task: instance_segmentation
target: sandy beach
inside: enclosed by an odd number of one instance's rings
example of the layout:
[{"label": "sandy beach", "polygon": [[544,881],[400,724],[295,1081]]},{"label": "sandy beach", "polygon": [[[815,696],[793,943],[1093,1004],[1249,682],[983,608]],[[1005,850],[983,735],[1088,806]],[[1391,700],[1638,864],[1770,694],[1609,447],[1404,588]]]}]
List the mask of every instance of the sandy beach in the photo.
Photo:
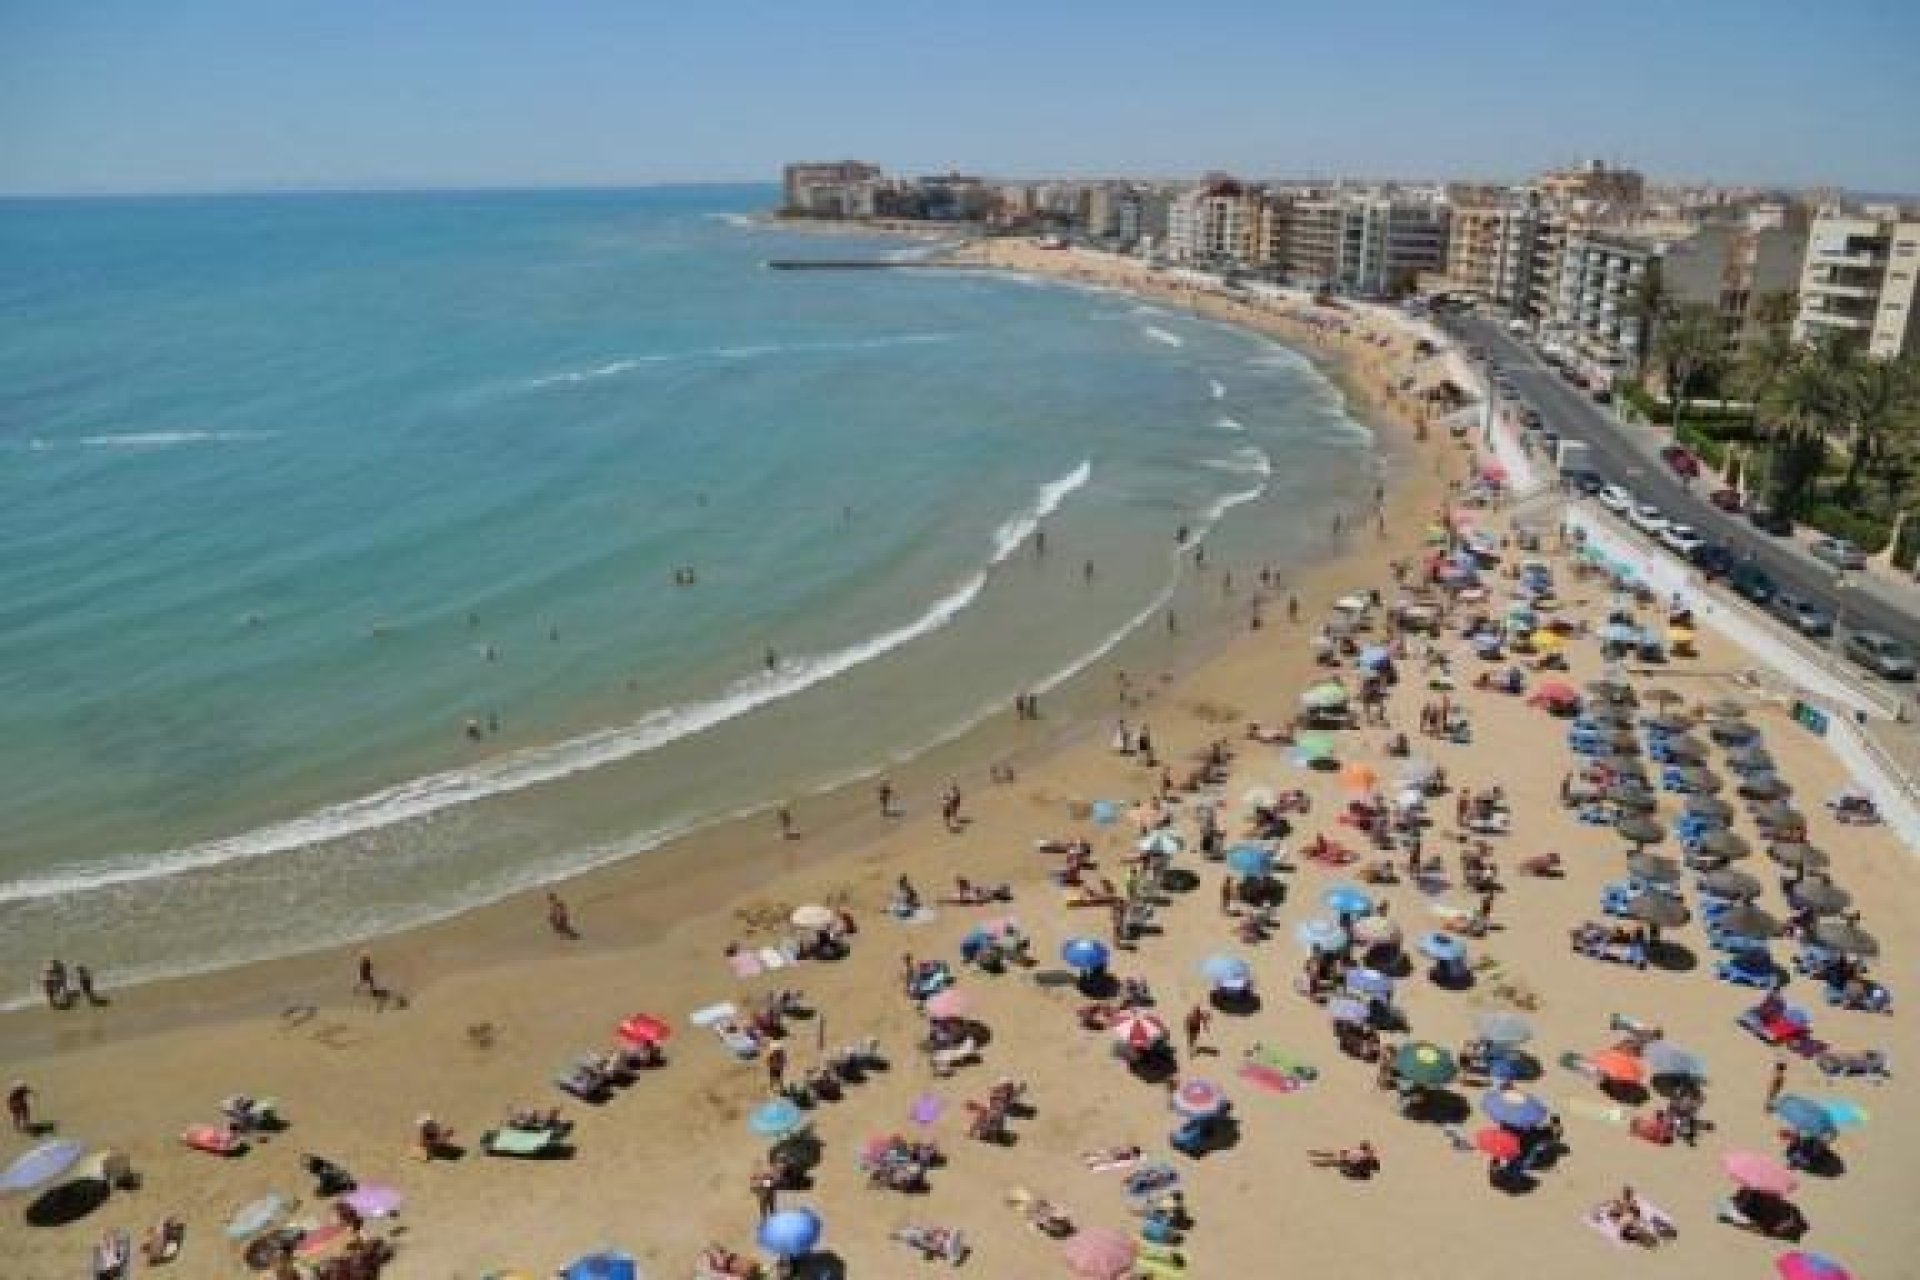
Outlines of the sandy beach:
[{"label": "sandy beach", "polygon": [[[1523,1084],[1563,1117],[1566,1152],[1524,1192],[1489,1186],[1486,1156],[1459,1149],[1446,1130],[1479,1130],[1479,1089],[1454,1086],[1463,1115],[1409,1118],[1335,1042],[1325,1008],[1293,992],[1303,955],[1293,933],[1351,873],[1300,858],[1316,833],[1359,846],[1361,834],[1336,822],[1350,789],[1244,730],[1291,721],[1303,689],[1327,676],[1308,640],[1339,596],[1395,589],[1391,562],[1422,555],[1428,523],[1470,463],[1462,446],[1428,424],[1414,335],[1369,312],[1261,308],[1192,290],[1129,264],[997,243],[967,250],[986,264],[1117,288],[1270,333],[1335,366],[1357,409],[1397,429],[1406,456],[1379,514],[1355,512],[1338,556],[1287,579],[1261,608],[1262,622],[1193,671],[1129,670],[1097,716],[999,724],[894,774],[904,813],[883,819],[865,786],[810,804],[785,842],[765,823],[729,826],[561,887],[583,938],[555,937],[537,895],[369,947],[382,982],[405,994],[404,1008],[356,994],[351,954],[312,956],[118,994],[106,1008],[23,1014],[0,1022],[0,1057],[59,1135],[126,1152],[142,1183],[59,1225],[27,1225],[36,1192],[11,1196],[0,1214],[10,1276],[74,1276],[103,1231],[143,1232],[170,1213],[187,1223],[181,1256],[151,1273],[205,1278],[245,1272],[229,1215],[270,1192],[290,1198],[292,1220],[331,1221],[299,1159],[313,1151],[405,1197],[399,1216],[369,1228],[395,1245],[391,1276],[473,1280],[496,1272],[543,1276],[596,1247],[628,1248],[652,1277],[686,1276],[711,1241],[752,1253],[756,1208],[749,1180],[768,1149],[745,1120],[769,1095],[766,1059],[737,1060],[691,1012],[794,987],[816,1013],[787,1021],[789,1077],[837,1046],[874,1036],[890,1063],[808,1113],[825,1152],[806,1189],[781,1192],[781,1204],[817,1207],[826,1224],[819,1274],[896,1277],[947,1270],[888,1237],[907,1223],[960,1229],[973,1249],[963,1271],[991,1277],[1068,1275],[1060,1242],[1028,1227],[1006,1200],[1018,1188],[1066,1207],[1079,1228],[1137,1232],[1116,1172],[1090,1172],[1082,1152],[1131,1145],[1177,1166],[1193,1221],[1158,1275],[1354,1274],[1468,1276],[1762,1276],[1790,1246],[1715,1223],[1726,1152],[1781,1149],[1764,1096],[1776,1060],[1790,1094],[1855,1102],[1871,1116],[1838,1137],[1839,1176],[1802,1175],[1794,1199],[1812,1226],[1805,1242],[1867,1276],[1912,1275],[1920,1228],[1902,1212],[1920,1178],[1920,1109],[1902,1084],[1828,1078],[1810,1058],[1768,1048],[1734,1022],[1760,993],[1721,982],[1699,922],[1673,929],[1662,962],[1641,971],[1572,954],[1567,930],[1598,914],[1602,886],[1625,877],[1623,840],[1561,806],[1567,725],[1517,697],[1470,687],[1479,664],[1454,630],[1437,641],[1454,659],[1470,742],[1419,736],[1420,709],[1437,697],[1417,661],[1404,662],[1381,725],[1336,732],[1337,759],[1393,776],[1387,741],[1401,731],[1451,778],[1424,842],[1457,880],[1456,792],[1501,786],[1512,830],[1489,838],[1500,881],[1489,934],[1465,942],[1480,967],[1466,990],[1432,984],[1419,957],[1395,998],[1416,1038],[1458,1047],[1484,1012],[1525,1004],[1541,1075]],[[1257,1011],[1215,1012],[1200,1054],[1179,1045],[1180,1075],[1218,1082],[1232,1102],[1237,1136],[1199,1159],[1170,1154],[1168,1094],[1113,1058],[1111,1035],[1075,1021],[1085,997],[1057,980],[1065,938],[1108,935],[1105,910],[1069,907],[1036,840],[1088,840],[1101,878],[1123,881],[1138,833],[1124,814],[1161,788],[1160,768],[1111,747],[1115,721],[1151,726],[1157,758],[1181,774],[1215,741],[1234,753],[1226,779],[1171,805],[1181,876],[1153,897],[1152,930],[1115,953],[1115,973],[1146,982],[1169,1026],[1208,996],[1201,960],[1224,950],[1249,961],[1261,996]],[[1833,1048],[1899,1050],[1909,1043],[1920,872],[1880,827],[1841,825],[1820,802],[1848,781],[1814,738],[1736,678],[1751,661],[1704,633],[1698,651],[1633,682],[1674,691],[1687,707],[1728,696],[1744,704],[1884,954],[1872,966],[1895,989],[1893,1014],[1832,1009],[1804,976],[1786,989]],[[1705,1129],[1694,1146],[1641,1141],[1630,1122],[1660,1103],[1619,1104],[1559,1061],[1619,1041],[1616,1017],[1654,1025],[1707,1062]],[[1313,805],[1280,847],[1297,863],[1269,939],[1243,943],[1219,904],[1224,868],[1195,851],[1197,805],[1217,803],[1231,842],[1244,834],[1242,796],[1251,787],[1304,790]],[[902,956],[951,965],[983,1030],[979,1061],[940,1077],[916,1048],[927,1022],[901,990]],[[595,1107],[562,1096],[550,1080],[574,1056],[613,1044],[616,1023],[642,1010],[671,1024],[665,1062]],[[846,958],[741,977],[725,949],[778,943],[799,903],[843,906],[858,922]],[[290,1124],[226,1158],[186,1149],[176,1139],[234,1093],[273,1098]],[[945,1155],[920,1195],[869,1188],[855,1157],[867,1140],[896,1133],[937,1143]],[[560,1107],[573,1126],[566,1159],[490,1158],[479,1142],[514,1106]],[[1625,1183],[1672,1219],[1678,1236],[1651,1249],[1619,1244],[1583,1220]],[[1032,940],[1036,966],[989,975],[960,963],[960,940],[976,925],[1012,915]],[[1377,891],[1411,939],[1478,902],[1459,884],[1430,890],[1403,880]],[[1004,1143],[970,1139],[968,1107],[1002,1078],[1022,1082],[1026,1103]],[[1610,594],[1548,541],[1565,620],[1601,623]],[[1383,1168],[1366,1182],[1309,1167],[1305,1152],[1364,1140],[1379,1148]],[[1256,1044],[1314,1068],[1307,1083],[1276,1092],[1240,1071]],[[420,1113],[452,1126],[460,1158],[419,1162],[409,1146]],[[1011,887],[1012,902],[943,904],[955,876]],[[1596,642],[1570,642],[1563,678],[1578,686],[1604,670]],[[909,923],[885,911],[899,877],[910,877],[933,909]],[[1776,866],[1759,853],[1737,866],[1763,881],[1762,907],[1784,916]],[[950,775],[964,791],[962,826],[942,823],[937,794]],[[1551,851],[1566,865],[1557,880],[1520,875],[1521,861]],[[1257,566],[1213,565],[1249,593]],[[1087,816],[1100,799],[1124,815],[1108,825]],[[1013,781],[990,781],[987,761],[1011,761]],[[0,1163],[31,1145],[15,1132],[0,1147]],[[1763,847],[1739,801],[1734,827]]]}]

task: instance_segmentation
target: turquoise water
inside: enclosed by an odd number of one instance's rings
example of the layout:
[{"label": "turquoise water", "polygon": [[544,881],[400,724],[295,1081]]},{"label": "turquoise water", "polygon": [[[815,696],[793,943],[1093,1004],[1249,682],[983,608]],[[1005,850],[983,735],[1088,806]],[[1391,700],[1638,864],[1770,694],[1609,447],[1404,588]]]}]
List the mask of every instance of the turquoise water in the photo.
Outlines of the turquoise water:
[{"label": "turquoise water", "polygon": [[1018,690],[1053,687],[1168,604],[1182,571],[1172,532],[1183,525],[1252,561],[1315,555],[1329,513],[1374,482],[1370,438],[1304,360],[1260,338],[1107,294],[950,270],[776,274],[770,256],[902,253],[901,244],[801,237],[742,223],[771,191],[709,188],[634,192],[0,202],[0,913],[0,969],[15,992],[48,954],[85,959],[118,980],[295,951],[424,919],[653,845],[665,834],[854,775],[1004,708]]}]

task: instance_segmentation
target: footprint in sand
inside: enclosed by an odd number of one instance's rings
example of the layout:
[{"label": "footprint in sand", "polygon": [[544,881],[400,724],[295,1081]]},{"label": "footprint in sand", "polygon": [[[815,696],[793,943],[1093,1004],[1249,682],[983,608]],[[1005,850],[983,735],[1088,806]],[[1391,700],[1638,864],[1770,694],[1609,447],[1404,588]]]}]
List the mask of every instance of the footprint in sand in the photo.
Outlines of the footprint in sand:
[{"label": "footprint in sand", "polygon": [[313,1032],[311,1038],[317,1043],[334,1050],[343,1050],[351,1048],[361,1043],[361,1038],[354,1034],[352,1028],[346,1024],[330,1023],[320,1027]]}]

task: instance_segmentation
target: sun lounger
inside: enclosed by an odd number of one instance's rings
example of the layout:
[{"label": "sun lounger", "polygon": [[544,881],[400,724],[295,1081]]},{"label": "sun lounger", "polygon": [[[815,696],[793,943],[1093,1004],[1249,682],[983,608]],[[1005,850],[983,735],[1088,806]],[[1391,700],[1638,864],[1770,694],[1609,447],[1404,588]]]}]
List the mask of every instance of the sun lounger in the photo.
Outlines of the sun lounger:
[{"label": "sun lounger", "polygon": [[723,1001],[693,1011],[689,1016],[689,1023],[697,1027],[708,1028],[719,1023],[737,1018],[739,1011],[733,1003]]},{"label": "sun lounger", "polygon": [[491,1156],[525,1158],[535,1157],[552,1152],[560,1139],[552,1130],[505,1127],[498,1129],[485,1131],[480,1138],[483,1152]]},{"label": "sun lounger", "polygon": [[744,1027],[731,1019],[714,1022],[710,1028],[730,1054],[739,1059],[746,1060],[755,1058],[759,1052],[761,1042]]},{"label": "sun lounger", "polygon": [[183,1146],[210,1154],[230,1157],[244,1154],[248,1144],[224,1127],[212,1125],[194,1125],[182,1132],[179,1139]]},{"label": "sun lounger", "polygon": [[956,1266],[963,1264],[971,1251],[962,1231],[955,1229],[910,1224],[896,1229],[890,1233],[890,1238],[917,1250],[925,1259],[944,1261]]},{"label": "sun lounger", "polygon": [[1876,1049],[1849,1052],[1827,1051],[1817,1056],[1816,1063],[1823,1074],[1831,1078],[1863,1077],[1879,1081],[1891,1078],[1890,1059],[1885,1052]]}]

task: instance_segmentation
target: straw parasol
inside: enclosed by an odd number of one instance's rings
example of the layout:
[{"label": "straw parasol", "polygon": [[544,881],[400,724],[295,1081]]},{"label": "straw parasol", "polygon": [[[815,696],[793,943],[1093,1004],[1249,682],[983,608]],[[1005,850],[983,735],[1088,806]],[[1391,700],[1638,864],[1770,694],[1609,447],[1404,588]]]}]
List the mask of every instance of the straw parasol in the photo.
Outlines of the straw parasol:
[{"label": "straw parasol", "polygon": [[1686,906],[1679,899],[1660,893],[1647,892],[1636,895],[1626,905],[1626,914],[1639,921],[1660,928],[1671,928],[1683,925],[1691,918]]},{"label": "straw parasol", "polygon": [[1827,916],[1839,914],[1847,909],[1853,902],[1850,893],[1828,880],[1816,880],[1803,883],[1790,891],[1788,895],[1790,902],[1797,907],[1817,915]]},{"label": "straw parasol", "polygon": [[1719,918],[1718,928],[1725,933],[1744,938],[1765,939],[1777,936],[1782,931],[1779,922],[1770,914],[1749,902],[1740,902],[1728,910]]},{"label": "straw parasol", "polygon": [[1758,879],[1744,872],[1728,869],[1719,869],[1701,875],[1697,883],[1703,891],[1716,897],[1740,901],[1747,901],[1759,896],[1763,887]]},{"label": "straw parasol", "polygon": [[1679,863],[1673,859],[1661,856],[1636,852],[1628,856],[1626,865],[1630,873],[1639,879],[1658,884],[1670,885],[1679,881],[1681,870]]},{"label": "straw parasol", "polygon": [[[1732,861],[1750,857],[1752,850],[1747,841],[1736,833],[1722,829],[1709,832],[1698,841],[1697,848],[1703,854],[1726,861]],[[1730,815],[1723,803],[1714,801],[1721,811],[1717,816],[1722,819]],[[1690,806],[1688,812],[1695,812]]]},{"label": "straw parasol", "polygon": [[1666,828],[1658,822],[1643,816],[1631,816],[1616,823],[1616,831],[1623,838],[1637,846],[1658,843],[1666,838]]},{"label": "straw parasol", "polygon": [[1876,938],[1857,926],[1846,921],[1829,919],[1820,921],[1815,926],[1814,939],[1821,946],[1850,955],[1871,958],[1880,955],[1880,947]]},{"label": "straw parasol", "polygon": [[1829,865],[1829,858],[1824,852],[1804,842],[1791,841],[1774,843],[1768,849],[1768,857],[1782,866],[1809,871],[1824,869]]}]

